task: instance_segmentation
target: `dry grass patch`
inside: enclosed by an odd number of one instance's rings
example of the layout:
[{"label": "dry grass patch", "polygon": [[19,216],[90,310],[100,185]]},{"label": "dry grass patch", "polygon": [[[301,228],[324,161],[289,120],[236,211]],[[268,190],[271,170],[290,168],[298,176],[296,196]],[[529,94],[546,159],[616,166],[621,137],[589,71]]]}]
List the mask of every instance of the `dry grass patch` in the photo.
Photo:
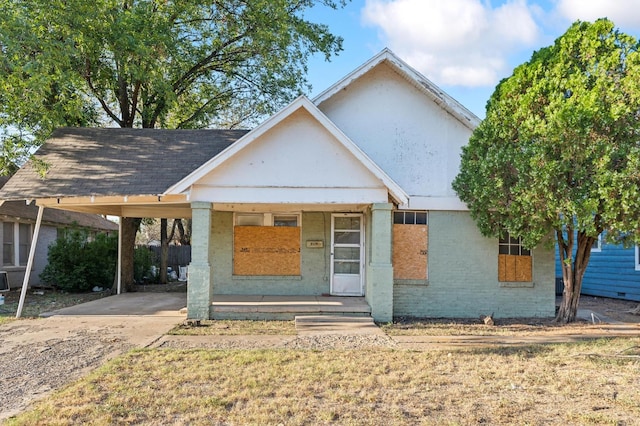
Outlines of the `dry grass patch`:
[{"label": "dry grass patch", "polygon": [[177,326],[168,333],[172,335],[194,335],[198,336],[205,335],[296,335],[296,330],[294,321],[261,321],[239,320],[203,320],[196,326],[185,323]]},{"label": "dry grass patch", "polygon": [[495,325],[485,325],[481,320],[467,319],[444,319],[440,318],[430,319],[399,318],[390,323],[379,324],[380,328],[387,334],[391,336],[410,336],[414,335],[435,336],[522,336],[553,334],[580,334],[592,328],[592,324],[580,321],[565,325],[554,323],[552,319],[495,319]]},{"label": "dry grass patch", "polygon": [[439,424],[469,425],[474,424],[557,424],[580,425],[599,424],[632,425],[640,418],[640,337],[560,345],[550,345],[520,348],[495,348],[453,352],[415,352],[396,350],[297,351],[293,350],[228,351],[140,350],[116,359],[89,376],[37,404],[34,410],[9,421],[10,425],[56,424],[266,424],[308,425],[313,424],[392,424],[396,425]]}]

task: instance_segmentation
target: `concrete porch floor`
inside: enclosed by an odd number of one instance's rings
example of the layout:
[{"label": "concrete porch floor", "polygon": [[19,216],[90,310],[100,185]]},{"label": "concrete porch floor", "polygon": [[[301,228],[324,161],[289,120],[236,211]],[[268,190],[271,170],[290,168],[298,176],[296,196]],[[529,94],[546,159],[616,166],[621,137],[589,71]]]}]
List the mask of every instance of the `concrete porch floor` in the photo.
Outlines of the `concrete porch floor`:
[{"label": "concrete porch floor", "polygon": [[316,296],[272,296],[250,295],[214,295],[213,301],[210,308],[210,318],[215,319],[290,320],[302,315],[333,315],[370,317],[371,309],[364,297]]}]

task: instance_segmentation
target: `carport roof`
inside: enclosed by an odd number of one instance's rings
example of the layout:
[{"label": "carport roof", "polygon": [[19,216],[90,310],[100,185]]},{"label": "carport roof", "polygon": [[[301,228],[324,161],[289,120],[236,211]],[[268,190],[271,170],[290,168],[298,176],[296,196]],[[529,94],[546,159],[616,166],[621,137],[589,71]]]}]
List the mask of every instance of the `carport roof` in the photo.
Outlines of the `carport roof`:
[{"label": "carport roof", "polygon": [[184,178],[245,134],[248,130],[221,130],[217,129],[193,130],[127,129],[115,128],[62,128],[55,131],[43,146],[36,152],[35,157],[46,164],[48,168],[44,179],[40,176],[32,161],[27,162],[7,183],[0,191],[0,199],[7,200],[99,196],[156,195],[162,194],[170,187]]}]

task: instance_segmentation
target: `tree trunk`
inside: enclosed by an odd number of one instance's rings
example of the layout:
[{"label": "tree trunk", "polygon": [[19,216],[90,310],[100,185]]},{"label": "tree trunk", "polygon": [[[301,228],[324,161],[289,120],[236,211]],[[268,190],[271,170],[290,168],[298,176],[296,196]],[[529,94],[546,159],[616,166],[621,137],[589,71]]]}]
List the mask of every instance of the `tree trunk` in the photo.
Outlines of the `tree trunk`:
[{"label": "tree trunk", "polygon": [[175,219],[174,222],[174,227],[177,225],[179,240],[180,245],[188,245],[191,243],[190,242],[186,233],[185,230],[183,223],[181,219]]},{"label": "tree trunk", "polygon": [[141,222],[141,218],[134,218],[122,217],[122,252],[120,253],[122,265],[121,276],[122,292],[128,292],[135,291],[134,270],[134,260],[135,242],[136,234],[139,228]]},{"label": "tree trunk", "polygon": [[160,271],[160,284],[167,284],[167,277],[169,246],[169,242],[167,232],[167,219],[162,217],[160,226],[161,236],[161,248]]},{"label": "tree trunk", "polygon": [[559,323],[568,323],[576,320],[578,306],[580,297],[582,281],[589,261],[592,246],[596,238],[586,236],[585,232],[578,232],[577,244],[577,248],[575,256],[572,262],[573,236],[573,229],[567,229],[567,238],[565,239],[561,231],[557,231],[557,237],[564,285],[563,296],[555,321]]}]

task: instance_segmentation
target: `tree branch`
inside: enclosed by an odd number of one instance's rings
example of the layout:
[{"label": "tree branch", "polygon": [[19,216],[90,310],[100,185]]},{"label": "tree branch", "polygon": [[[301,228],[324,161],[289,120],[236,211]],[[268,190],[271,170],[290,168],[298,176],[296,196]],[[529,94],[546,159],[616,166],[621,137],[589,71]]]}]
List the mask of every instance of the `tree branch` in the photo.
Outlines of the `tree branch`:
[{"label": "tree branch", "polygon": [[122,127],[123,123],[121,119],[115,114],[114,114],[93,84],[91,77],[91,69],[90,62],[86,60],[86,64],[84,78],[88,85],[88,86],[100,104],[103,109],[111,119],[115,121],[118,125]]}]

